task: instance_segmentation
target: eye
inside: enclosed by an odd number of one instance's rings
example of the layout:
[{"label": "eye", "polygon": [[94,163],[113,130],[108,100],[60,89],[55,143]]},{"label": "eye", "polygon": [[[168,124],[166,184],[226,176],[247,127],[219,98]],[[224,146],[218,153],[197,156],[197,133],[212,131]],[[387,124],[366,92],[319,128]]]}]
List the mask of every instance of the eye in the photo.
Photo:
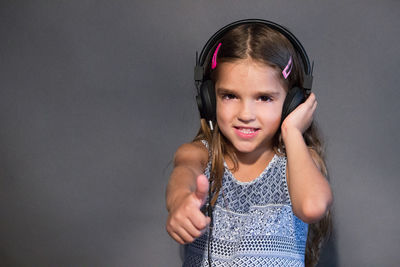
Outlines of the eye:
[{"label": "eye", "polygon": [[229,99],[234,99],[237,97],[233,94],[223,94],[222,97],[222,99],[231,100]]},{"label": "eye", "polygon": [[263,102],[267,102],[272,101],[271,97],[266,95],[262,95],[261,97],[260,95],[258,99]]}]

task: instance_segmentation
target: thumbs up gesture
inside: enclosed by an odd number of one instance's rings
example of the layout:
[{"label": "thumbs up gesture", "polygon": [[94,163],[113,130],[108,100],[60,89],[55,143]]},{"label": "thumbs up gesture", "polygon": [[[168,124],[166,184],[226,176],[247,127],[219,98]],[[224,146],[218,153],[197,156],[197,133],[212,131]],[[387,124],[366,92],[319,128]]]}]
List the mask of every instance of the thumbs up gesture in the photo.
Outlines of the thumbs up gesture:
[{"label": "thumbs up gesture", "polygon": [[200,209],[204,204],[208,195],[209,185],[207,177],[203,175],[199,175],[196,179],[196,189],[195,191],[184,195],[176,200],[174,207],[170,211],[168,216],[166,229],[170,236],[180,244],[190,243],[203,234],[205,229],[210,222],[210,218],[204,215],[200,210]]}]

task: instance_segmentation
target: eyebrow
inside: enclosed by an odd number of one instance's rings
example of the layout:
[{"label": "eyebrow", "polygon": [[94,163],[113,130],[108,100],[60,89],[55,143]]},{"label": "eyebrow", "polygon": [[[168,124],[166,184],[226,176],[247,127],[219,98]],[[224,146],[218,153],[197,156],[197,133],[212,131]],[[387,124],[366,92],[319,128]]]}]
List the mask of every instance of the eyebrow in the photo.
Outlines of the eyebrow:
[{"label": "eyebrow", "polygon": [[[218,88],[216,88],[216,93],[219,94],[232,94],[234,95],[238,93],[234,90],[220,87]],[[279,96],[280,94],[280,92],[274,91],[259,91],[255,93],[258,95],[262,95]]]}]

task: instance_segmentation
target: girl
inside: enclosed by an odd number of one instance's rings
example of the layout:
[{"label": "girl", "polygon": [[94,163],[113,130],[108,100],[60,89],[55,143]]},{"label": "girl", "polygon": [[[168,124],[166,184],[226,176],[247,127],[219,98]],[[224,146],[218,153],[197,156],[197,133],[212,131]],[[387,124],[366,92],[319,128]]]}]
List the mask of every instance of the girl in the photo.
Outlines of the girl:
[{"label": "girl", "polygon": [[[166,228],[171,237],[179,243],[185,244],[184,266],[305,266],[315,266],[318,260],[320,247],[324,237],[328,232],[331,223],[329,210],[332,202],[332,194],[327,178],[327,173],[322,153],[322,147],[313,122],[313,116],[317,103],[313,92],[287,116],[282,114],[285,99],[295,86],[305,86],[305,64],[301,59],[301,53],[275,24],[264,21],[252,20],[233,23],[220,32],[205,61],[205,80],[210,79],[212,85],[208,90],[215,101],[216,113],[206,116],[207,111],[201,111],[202,118],[201,127],[193,142],[179,147],[174,158],[174,168],[167,188],[166,201],[169,214]],[[209,210],[207,216],[202,208],[208,198]]]}]

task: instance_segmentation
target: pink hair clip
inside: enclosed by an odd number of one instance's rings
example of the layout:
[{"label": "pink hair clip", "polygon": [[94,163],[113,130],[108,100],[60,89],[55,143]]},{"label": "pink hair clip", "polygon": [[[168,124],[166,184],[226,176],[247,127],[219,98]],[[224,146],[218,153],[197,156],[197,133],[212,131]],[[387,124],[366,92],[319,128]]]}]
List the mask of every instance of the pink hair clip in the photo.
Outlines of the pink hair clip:
[{"label": "pink hair clip", "polygon": [[287,78],[291,72],[292,68],[292,56],[290,56],[289,60],[286,66],[282,72],[283,75],[286,80]]},{"label": "pink hair clip", "polygon": [[211,68],[214,69],[217,67],[217,55],[220,47],[222,43],[219,43],[213,55],[212,60],[212,64]]}]

